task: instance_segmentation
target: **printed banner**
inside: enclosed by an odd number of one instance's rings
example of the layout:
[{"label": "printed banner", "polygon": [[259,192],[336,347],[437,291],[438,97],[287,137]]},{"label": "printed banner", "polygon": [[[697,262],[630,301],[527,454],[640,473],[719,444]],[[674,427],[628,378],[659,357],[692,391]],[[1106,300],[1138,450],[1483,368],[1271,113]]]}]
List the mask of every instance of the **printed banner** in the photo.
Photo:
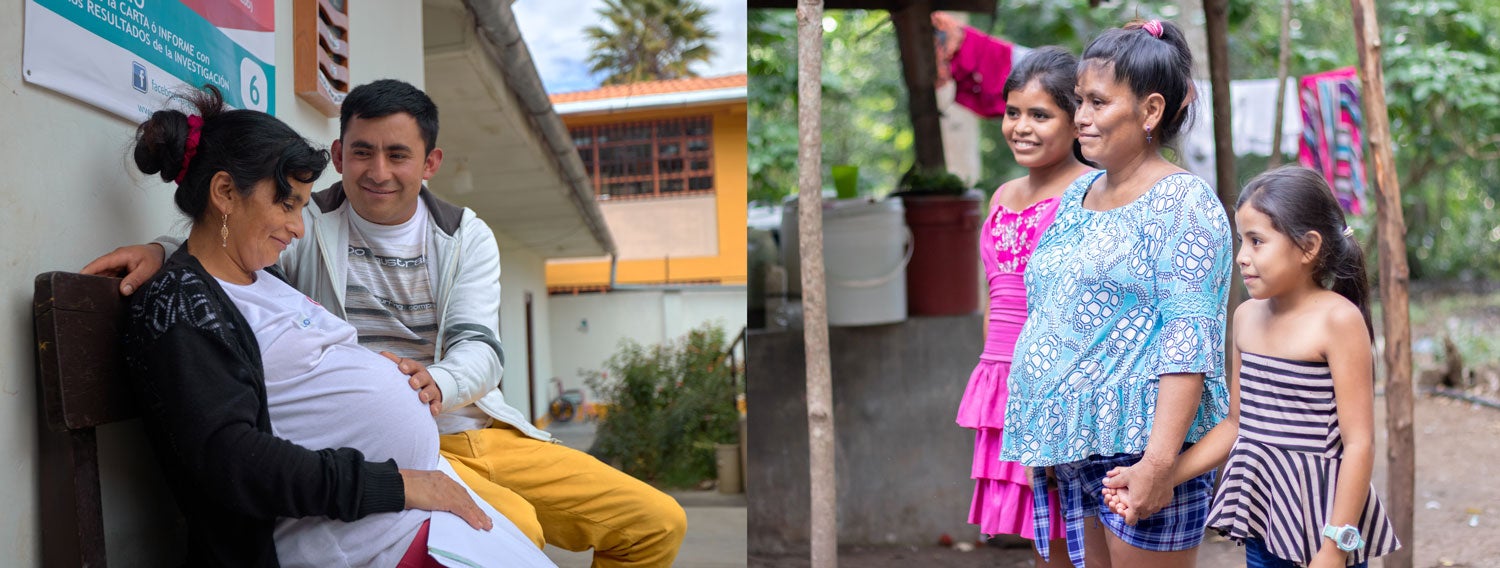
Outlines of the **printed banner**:
[{"label": "printed banner", "polygon": [[23,62],[25,80],[92,104],[134,122],[144,121],[153,111],[163,109],[169,97],[209,83],[218,87],[229,106],[275,113],[274,0],[27,0]]}]

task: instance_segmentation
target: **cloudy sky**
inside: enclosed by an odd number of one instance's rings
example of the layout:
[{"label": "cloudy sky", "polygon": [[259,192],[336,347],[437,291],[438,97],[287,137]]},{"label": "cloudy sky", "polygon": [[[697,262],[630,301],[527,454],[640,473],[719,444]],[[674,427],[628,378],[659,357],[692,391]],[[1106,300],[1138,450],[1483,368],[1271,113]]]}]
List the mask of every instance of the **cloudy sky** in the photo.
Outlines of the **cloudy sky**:
[{"label": "cloudy sky", "polygon": [[[581,30],[602,20],[595,12],[604,5],[603,0],[517,0],[511,7],[545,87],[550,94],[592,89],[598,86],[603,77],[590,75],[586,62],[590,48]],[[715,45],[716,56],[707,64],[698,64],[693,69],[701,76],[713,76],[745,72],[746,66],[746,2],[742,0],[698,0],[712,11],[708,24],[718,35]]]}]

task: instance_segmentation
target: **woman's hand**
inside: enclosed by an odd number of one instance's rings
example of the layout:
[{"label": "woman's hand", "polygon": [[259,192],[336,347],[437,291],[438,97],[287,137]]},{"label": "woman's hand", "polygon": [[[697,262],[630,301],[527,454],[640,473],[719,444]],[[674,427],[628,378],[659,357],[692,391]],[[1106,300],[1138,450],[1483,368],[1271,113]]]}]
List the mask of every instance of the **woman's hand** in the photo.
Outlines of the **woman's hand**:
[{"label": "woman's hand", "polygon": [[475,529],[489,531],[493,526],[493,521],[477,505],[464,487],[440,471],[400,469],[400,473],[404,482],[406,508],[434,511],[447,511],[460,517]]},{"label": "woman's hand", "polygon": [[1149,454],[1131,467],[1132,471],[1129,490],[1123,497],[1125,504],[1125,520],[1128,525],[1133,525],[1141,519],[1145,518],[1166,507],[1172,500],[1174,487],[1171,482],[1173,463],[1170,459],[1152,459]]}]

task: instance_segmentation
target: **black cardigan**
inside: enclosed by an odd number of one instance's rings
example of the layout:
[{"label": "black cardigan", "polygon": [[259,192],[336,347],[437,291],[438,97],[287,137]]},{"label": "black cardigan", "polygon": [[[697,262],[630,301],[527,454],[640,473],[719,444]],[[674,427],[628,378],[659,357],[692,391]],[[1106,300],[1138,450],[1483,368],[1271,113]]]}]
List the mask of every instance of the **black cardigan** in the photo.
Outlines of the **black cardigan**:
[{"label": "black cardigan", "polygon": [[186,244],[167,260],[161,271],[132,297],[124,341],[128,368],[156,457],[188,522],[188,564],[194,566],[278,566],[272,531],[277,518],[321,515],[350,522],[373,513],[403,510],[405,498],[403,483],[394,460],[371,463],[357,450],[349,448],[311,450],[272,435],[260,351],[252,330],[218,283],[187,250]]}]

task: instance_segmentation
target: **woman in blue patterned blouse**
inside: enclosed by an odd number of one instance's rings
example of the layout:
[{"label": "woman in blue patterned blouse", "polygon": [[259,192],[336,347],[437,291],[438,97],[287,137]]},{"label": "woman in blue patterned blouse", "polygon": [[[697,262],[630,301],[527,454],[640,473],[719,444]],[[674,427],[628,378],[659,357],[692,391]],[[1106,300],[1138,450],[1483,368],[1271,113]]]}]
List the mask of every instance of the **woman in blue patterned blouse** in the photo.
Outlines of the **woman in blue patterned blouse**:
[{"label": "woman in blue patterned blouse", "polygon": [[[1179,453],[1226,416],[1228,401],[1223,374],[1225,310],[1231,267],[1231,231],[1225,210],[1208,183],[1163,159],[1160,149],[1176,140],[1193,111],[1192,56],[1178,26],[1154,20],[1107,31],[1092,41],[1079,61],[1075,123],[1084,155],[1103,169],[1080,177],[1063,194],[1055,222],[1042,237],[1025,277],[1030,296],[1028,320],[1017,341],[1001,458],[1033,467],[1034,495],[1044,500],[1049,484],[1059,489],[1072,563],[1082,567],[1085,554],[1107,556],[1114,566],[1193,566],[1212,495],[1212,472],[1174,487],[1166,480]],[[1113,513],[1101,498],[1102,478],[1112,466],[1137,464],[1139,482],[1133,480],[1129,518]],[[1035,522],[1039,536],[1047,527],[1046,517],[1038,515]]]}]

